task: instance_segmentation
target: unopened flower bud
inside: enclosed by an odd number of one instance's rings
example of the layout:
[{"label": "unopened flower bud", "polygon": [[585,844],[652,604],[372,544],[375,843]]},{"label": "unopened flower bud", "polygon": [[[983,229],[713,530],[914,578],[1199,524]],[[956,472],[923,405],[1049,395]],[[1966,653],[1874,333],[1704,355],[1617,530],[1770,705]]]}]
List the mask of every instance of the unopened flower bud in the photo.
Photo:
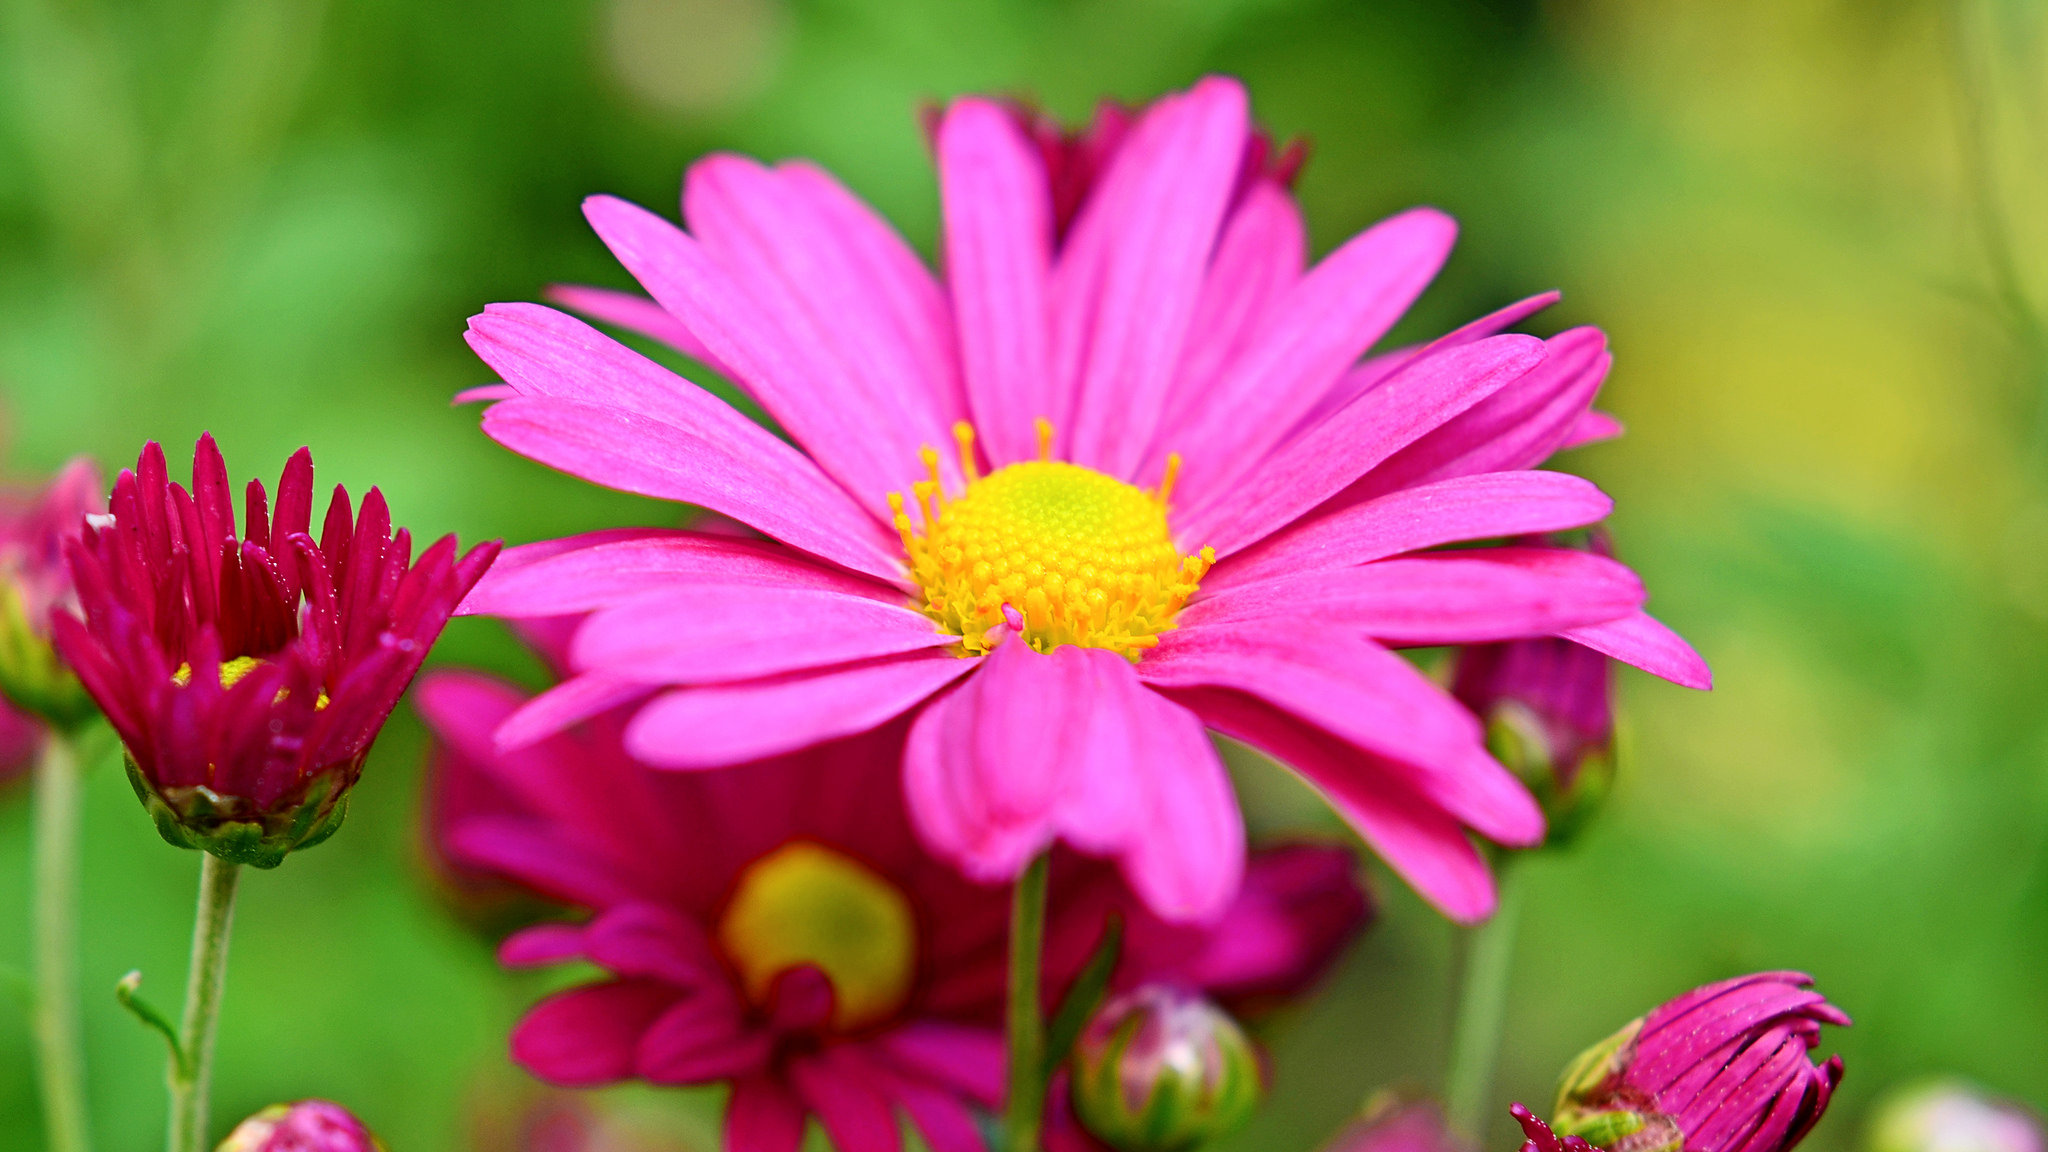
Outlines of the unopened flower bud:
[{"label": "unopened flower bud", "polygon": [[52,610],[76,605],[72,582],[63,554],[66,540],[80,536],[88,514],[102,512],[107,505],[97,469],[88,460],[73,460],[44,489],[27,500],[0,493],[0,691],[15,708],[59,729],[74,729],[96,714],[95,705],[74,674],[54,650],[50,639]]},{"label": "unopened flower bud", "polygon": [[1162,985],[1148,985],[1115,998],[1093,1017],[1076,1046],[1071,1065],[1074,1109],[1089,1132],[1123,1152],[1175,1152],[1202,1144],[1238,1127],[1251,1116],[1263,1092],[1261,1065],[1250,1040],[1229,1015],[1203,997]]},{"label": "unopened flower bud", "polygon": [[[1823,1115],[1843,1069],[1839,1055],[1816,1067],[1809,1058],[1823,1023],[1847,1026],[1851,1020],[1810,987],[1812,978],[1797,972],[1764,972],[1702,987],[1666,1003],[1580,1055],[1563,1075],[1551,1125],[1558,1138],[1576,1138],[1608,1152],[1789,1152]],[[1539,1150],[1546,1146],[1530,1122],[1517,1114]]]},{"label": "unopened flower bud", "polygon": [[215,1152],[385,1152],[385,1145],[347,1109],[330,1102],[315,1099],[269,1106],[240,1123]]},{"label": "unopened flower bud", "polygon": [[1867,1133],[1867,1152],[2043,1152],[2045,1141],[2040,1119],[2021,1105],[1990,1096],[1965,1083],[1944,1080],[1913,1085],[1891,1094],[1880,1106]]},{"label": "unopened flower bud", "polygon": [[1548,821],[1547,845],[1563,845],[1576,836],[1609,793],[1615,769],[1611,665],[1606,656],[1563,638],[1541,638],[1461,648],[1455,667],[1453,694],[1483,721],[1489,751],[1520,778],[1539,802]]}]

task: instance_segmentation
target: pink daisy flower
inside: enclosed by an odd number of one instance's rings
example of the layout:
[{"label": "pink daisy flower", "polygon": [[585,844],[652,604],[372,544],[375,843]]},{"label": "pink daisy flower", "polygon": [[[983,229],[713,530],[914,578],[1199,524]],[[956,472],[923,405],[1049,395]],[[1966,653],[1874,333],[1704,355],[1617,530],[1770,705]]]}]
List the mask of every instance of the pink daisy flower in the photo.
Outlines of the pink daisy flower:
[{"label": "pink daisy flower", "polygon": [[[898,1149],[897,1112],[909,1116],[935,1152],[983,1148],[973,1110],[995,1107],[1001,1095],[1008,893],[973,883],[924,849],[909,825],[898,768],[907,721],[732,771],[676,775],[637,764],[620,745],[627,718],[620,710],[525,748],[501,752],[491,733],[527,699],[513,687],[473,673],[430,674],[415,699],[435,737],[436,849],[454,869],[516,883],[552,901],[592,913],[586,922],[534,925],[507,938],[499,954],[511,966],[584,959],[606,970],[608,978],[551,997],[529,1012],[511,1038],[514,1059],[554,1084],[588,1085],[633,1078],[664,1084],[731,1083],[725,1145],[736,1152],[790,1152],[814,1115],[843,1152]],[[1364,923],[1368,910],[1343,849],[1299,846],[1254,855],[1243,890],[1213,930],[1171,925],[1148,915],[1107,866],[1063,853],[1056,858],[1047,946],[1048,987],[1056,991],[1081,969],[1114,909],[1129,924],[1115,986],[1165,979],[1246,1004],[1293,994],[1320,973]]]},{"label": "pink daisy flower", "polygon": [[1641,582],[1613,560],[1562,549],[1440,546],[1580,527],[1605,517],[1611,501],[1583,479],[1529,469],[1562,447],[1616,430],[1588,408],[1609,364],[1600,332],[1578,328],[1548,340],[1498,333],[1556,297],[1517,304],[1427,345],[1360,361],[1430,281],[1454,240],[1451,220],[1426,208],[1391,217],[1304,269],[1302,220],[1234,81],[1216,77],[1062,144],[1000,103],[964,98],[946,109],[934,134],[944,212],[942,280],[872,211],[817,167],[713,155],[688,170],[682,227],[613,197],[591,198],[585,215],[654,301],[576,288],[568,304],[666,339],[726,373],[777,421],[788,441],[576,320],[535,304],[493,305],[470,322],[469,343],[505,382],[482,390],[485,432],[513,450],[596,483],[714,509],[768,539],[621,530],[515,549],[463,608],[517,618],[588,613],[570,648],[575,677],[522,709],[499,734],[516,746],[618,704],[643,701],[624,736],[633,754],[676,770],[734,765],[912,716],[904,786],[926,842],[977,879],[1008,879],[1054,841],[1119,861],[1132,886],[1162,915],[1200,921],[1227,908],[1244,866],[1243,826],[1209,730],[1261,748],[1309,779],[1388,862],[1452,917],[1474,921],[1492,910],[1493,881],[1468,832],[1513,846],[1539,841],[1544,820],[1527,792],[1486,753],[1476,720],[1390,648],[1560,635],[1686,684],[1705,685],[1708,672],[1684,642],[1643,613]]}]

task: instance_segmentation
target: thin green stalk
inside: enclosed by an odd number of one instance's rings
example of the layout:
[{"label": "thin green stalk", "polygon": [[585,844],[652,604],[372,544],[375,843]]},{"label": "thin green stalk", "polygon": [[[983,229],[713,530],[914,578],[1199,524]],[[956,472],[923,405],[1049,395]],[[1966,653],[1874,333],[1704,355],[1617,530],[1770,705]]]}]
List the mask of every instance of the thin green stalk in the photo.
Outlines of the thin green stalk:
[{"label": "thin green stalk", "polygon": [[1502,854],[1496,867],[1499,888],[1498,903],[1492,919],[1466,930],[1465,959],[1452,1036],[1445,1092],[1447,1120],[1451,1128],[1484,1146],[1489,1115],[1487,1106],[1492,1086],[1511,971],[1520,906],[1519,869],[1512,866],[1515,856]]},{"label": "thin green stalk", "polygon": [[86,1112],[84,1063],[77,984],[77,928],[81,766],[76,750],[66,735],[52,728],[47,735],[35,767],[34,894],[34,1032],[47,1143],[50,1152],[89,1152],[90,1136]]},{"label": "thin green stalk", "polygon": [[210,1080],[215,1035],[224,983],[236,888],[240,867],[203,852],[201,878],[180,1034],[181,1060],[174,1060],[169,1075],[171,1102],[168,1142],[169,1152],[207,1152]]},{"label": "thin green stalk", "polygon": [[1045,1029],[1041,1003],[1041,973],[1049,854],[1040,854],[1017,880],[1014,891],[1010,930],[1007,1024],[1008,1093],[1004,1121],[1004,1152],[1038,1152],[1047,1081],[1044,1067]]}]

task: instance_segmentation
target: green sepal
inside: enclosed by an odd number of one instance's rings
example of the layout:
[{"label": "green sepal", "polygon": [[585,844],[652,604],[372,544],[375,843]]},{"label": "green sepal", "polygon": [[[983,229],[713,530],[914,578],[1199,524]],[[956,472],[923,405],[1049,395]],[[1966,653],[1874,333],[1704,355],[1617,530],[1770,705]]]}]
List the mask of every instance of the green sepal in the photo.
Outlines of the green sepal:
[{"label": "green sepal", "polygon": [[1583,1112],[1573,1110],[1559,1113],[1553,1122],[1553,1129],[1561,1136],[1578,1136],[1597,1147],[1609,1147],[1621,1139],[1643,1129],[1647,1122],[1643,1114],[1622,1110]]},{"label": "green sepal", "polygon": [[262,809],[244,797],[222,795],[203,785],[158,789],[148,780],[131,754],[126,757],[127,777],[163,840],[177,847],[205,851],[226,862],[268,869],[278,867],[291,852],[316,846],[332,836],[346,819],[349,790],[360,764],[323,772],[308,780],[299,795]]}]

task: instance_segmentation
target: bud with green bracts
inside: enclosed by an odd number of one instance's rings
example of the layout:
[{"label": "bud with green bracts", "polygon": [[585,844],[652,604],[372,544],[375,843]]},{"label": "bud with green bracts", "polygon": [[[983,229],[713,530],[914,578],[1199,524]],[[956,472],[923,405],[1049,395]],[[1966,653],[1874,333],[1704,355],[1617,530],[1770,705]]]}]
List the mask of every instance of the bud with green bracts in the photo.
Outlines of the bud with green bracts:
[{"label": "bud with green bracts", "polygon": [[341,1105],[315,1099],[269,1106],[240,1123],[215,1152],[386,1152],[386,1146],[358,1119]]},{"label": "bud with green bracts", "polygon": [[1196,1147],[1237,1128],[1252,1115],[1264,1091],[1259,1059],[1251,1041],[1229,1015],[1202,996],[1161,985],[1147,985],[1114,998],[1091,1020],[1074,1049],[1071,1071],[1073,1107],[1087,1131],[1123,1152],[1178,1152]]}]

